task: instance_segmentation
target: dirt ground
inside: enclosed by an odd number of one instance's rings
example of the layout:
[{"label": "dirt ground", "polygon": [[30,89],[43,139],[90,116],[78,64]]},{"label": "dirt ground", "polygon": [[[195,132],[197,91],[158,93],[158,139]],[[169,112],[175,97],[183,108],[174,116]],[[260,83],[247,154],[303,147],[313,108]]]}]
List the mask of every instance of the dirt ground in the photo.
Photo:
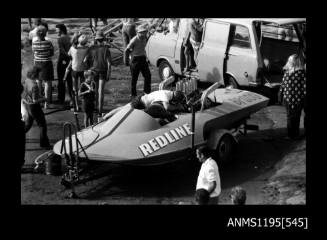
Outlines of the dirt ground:
[{"label": "dirt ground", "polygon": [[[286,115],[284,107],[276,105],[271,105],[253,115],[248,123],[259,124],[259,131],[250,131],[248,135],[239,138],[239,143],[233,154],[233,161],[226,165],[219,166],[222,185],[222,192],[220,198],[220,204],[230,204],[229,196],[231,188],[237,185],[241,186],[247,191],[247,204],[306,204],[306,140],[304,139],[293,142],[285,140],[286,132]],[[154,167],[135,167],[115,165],[108,165],[109,173],[105,176],[77,187],[78,199],[67,199],[68,192],[60,183],[61,176],[53,176],[40,173],[21,173],[21,204],[90,204],[103,205],[130,204],[134,205],[149,204],[192,204],[194,196],[194,190],[200,165],[197,161],[186,160],[169,165]],[[105,110],[108,111],[129,101],[130,85],[130,73],[128,67],[118,63],[112,70],[112,79],[106,84],[105,95]],[[54,104],[53,108],[46,111],[46,118],[48,126],[48,135],[52,145],[62,138],[62,126],[67,121],[74,122],[74,114],[69,110],[64,110],[58,105]],[[35,167],[34,159],[48,150],[39,149],[38,128],[34,122],[33,128],[26,134],[25,168]],[[50,29],[48,36],[55,45],[56,55],[53,59],[56,67],[56,57],[58,53],[56,42],[55,24],[62,22],[66,24],[69,32],[80,30],[88,31],[88,19],[46,19]],[[26,74],[26,69],[32,65],[31,48],[25,40],[28,33],[27,19],[22,19],[21,38],[26,43],[22,55],[23,68],[22,75],[24,81]],[[158,89],[159,79],[156,67],[151,67],[152,79],[152,90]],[[137,87],[138,91],[143,91],[143,80],[140,75]],[[53,99],[56,100],[56,81],[54,81]],[[301,119],[301,131],[303,131],[303,119]],[[82,113],[78,117],[82,124]],[[118,51],[113,51],[114,56]]]}]

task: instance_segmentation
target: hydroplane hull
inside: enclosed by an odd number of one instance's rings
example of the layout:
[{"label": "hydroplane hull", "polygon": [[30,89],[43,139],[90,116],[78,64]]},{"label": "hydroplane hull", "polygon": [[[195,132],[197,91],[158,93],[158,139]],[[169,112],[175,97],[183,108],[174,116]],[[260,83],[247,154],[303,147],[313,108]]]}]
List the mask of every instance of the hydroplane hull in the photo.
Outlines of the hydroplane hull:
[{"label": "hydroplane hull", "polygon": [[[130,105],[127,105],[109,119],[91,127],[84,129],[77,133],[78,139],[83,147],[86,154],[79,148],[79,156],[91,160],[123,164],[144,165],[156,165],[183,159],[190,151],[192,144],[192,113],[186,113],[180,114],[176,120],[165,125],[161,126],[158,120],[153,118],[142,110],[133,109]],[[231,129],[239,122],[247,118],[252,114],[267,106],[269,99],[261,95],[252,92],[235,89],[217,89],[207,96],[212,102],[221,103],[220,105],[200,111],[195,113],[194,138],[194,146],[198,146],[206,143],[211,133],[220,129]],[[58,141],[54,147],[54,153],[62,155],[62,141]],[[75,141],[72,141],[72,150],[76,155],[76,148]],[[70,152],[67,138],[65,141],[66,147]],[[76,139],[73,135],[72,139]]]}]

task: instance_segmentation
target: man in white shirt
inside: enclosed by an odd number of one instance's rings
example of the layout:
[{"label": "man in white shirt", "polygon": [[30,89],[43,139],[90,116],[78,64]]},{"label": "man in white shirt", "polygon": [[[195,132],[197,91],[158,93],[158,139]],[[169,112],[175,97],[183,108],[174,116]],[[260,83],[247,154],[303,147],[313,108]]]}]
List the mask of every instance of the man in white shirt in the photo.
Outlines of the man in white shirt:
[{"label": "man in white shirt", "polygon": [[132,107],[139,109],[145,109],[145,112],[155,118],[159,118],[166,119],[170,121],[176,120],[174,115],[173,112],[179,112],[185,110],[183,103],[185,102],[185,97],[183,93],[179,91],[162,90],[158,90],[142,96],[136,97],[131,103]]},{"label": "man in white shirt", "polygon": [[221,185],[219,171],[218,166],[215,160],[211,158],[210,154],[211,150],[206,146],[200,146],[196,151],[196,153],[197,157],[202,164],[201,167],[198,177],[197,181],[196,190],[200,189],[204,189],[208,191],[210,195],[209,203],[207,204],[212,205],[217,205],[219,200],[219,196],[221,192]]},{"label": "man in white shirt", "polygon": [[159,118],[168,120],[170,122],[176,120],[174,112],[180,112],[186,110],[185,105],[186,99],[184,94],[180,91],[159,90],[152,92],[149,94],[140,95],[133,99],[130,104],[114,109],[103,117],[104,120],[108,119],[122,109],[126,107],[132,107],[136,109],[142,110],[154,118]]}]

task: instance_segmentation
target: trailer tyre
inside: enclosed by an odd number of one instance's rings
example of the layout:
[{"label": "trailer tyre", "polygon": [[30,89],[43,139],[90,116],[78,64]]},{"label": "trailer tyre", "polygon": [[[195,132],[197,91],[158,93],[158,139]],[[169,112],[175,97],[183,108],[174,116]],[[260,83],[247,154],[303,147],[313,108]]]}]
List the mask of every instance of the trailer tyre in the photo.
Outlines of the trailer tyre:
[{"label": "trailer tyre", "polygon": [[162,81],[163,81],[171,76],[174,76],[175,74],[169,63],[165,60],[164,60],[160,62],[158,72],[159,70],[159,76],[161,80]]},{"label": "trailer tyre", "polygon": [[231,160],[232,150],[233,152],[234,139],[228,134],[226,134],[222,136],[217,145],[215,153],[216,153],[216,158],[219,163],[225,163],[230,161]]}]

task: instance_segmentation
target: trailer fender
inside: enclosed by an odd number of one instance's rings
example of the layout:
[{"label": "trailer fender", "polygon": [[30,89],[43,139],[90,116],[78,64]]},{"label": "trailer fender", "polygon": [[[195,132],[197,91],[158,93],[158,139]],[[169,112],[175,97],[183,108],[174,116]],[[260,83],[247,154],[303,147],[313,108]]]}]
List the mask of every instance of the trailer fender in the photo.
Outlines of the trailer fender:
[{"label": "trailer fender", "polygon": [[212,131],[208,137],[207,142],[207,146],[211,149],[215,150],[220,140],[224,135],[228,135],[233,139],[234,143],[238,143],[237,139],[234,136],[231,132],[226,129],[218,129],[220,130]]}]

